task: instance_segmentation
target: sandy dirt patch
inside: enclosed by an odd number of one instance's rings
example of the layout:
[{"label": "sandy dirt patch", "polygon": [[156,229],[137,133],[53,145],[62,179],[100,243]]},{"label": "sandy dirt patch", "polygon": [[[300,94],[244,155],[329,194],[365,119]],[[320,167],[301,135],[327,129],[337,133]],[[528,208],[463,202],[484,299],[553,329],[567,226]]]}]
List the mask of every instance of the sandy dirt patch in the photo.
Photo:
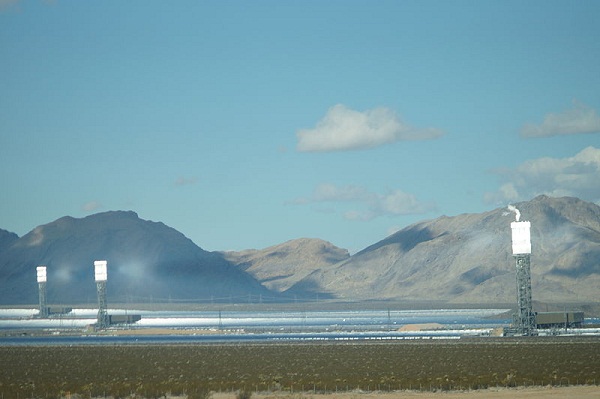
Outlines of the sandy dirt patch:
[{"label": "sandy dirt patch", "polygon": [[407,324],[398,329],[398,331],[403,332],[413,331],[434,330],[438,330],[443,328],[445,327],[441,324],[437,323],[424,323],[420,324]]},{"label": "sandy dirt patch", "polygon": [[[424,399],[510,399],[516,398],[537,399],[549,398],[554,399],[600,399],[600,386],[548,387],[532,387],[502,388],[482,390],[458,391],[421,392],[411,391],[400,391],[387,393],[369,393],[355,392],[324,394],[300,393],[257,393],[252,395],[250,399],[401,399],[405,398]],[[211,399],[235,399],[235,393],[215,393]]]}]

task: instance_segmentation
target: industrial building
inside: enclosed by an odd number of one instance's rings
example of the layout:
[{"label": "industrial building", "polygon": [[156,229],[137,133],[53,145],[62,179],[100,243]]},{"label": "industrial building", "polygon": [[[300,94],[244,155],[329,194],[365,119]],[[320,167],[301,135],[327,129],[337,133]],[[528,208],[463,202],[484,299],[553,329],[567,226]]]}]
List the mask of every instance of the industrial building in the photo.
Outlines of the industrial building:
[{"label": "industrial building", "polygon": [[[140,315],[108,315],[107,310],[106,292],[107,272],[107,260],[94,261],[95,279],[97,288],[98,302],[98,308],[96,328],[101,329],[114,325],[132,324],[142,319]],[[71,307],[57,306],[48,306],[46,297],[47,270],[46,266],[37,266],[36,272],[39,289],[39,309],[38,314],[34,317],[41,318],[52,318],[52,316],[65,315],[73,311]]]},{"label": "industrial building", "polygon": [[109,324],[112,325],[132,324],[136,322],[141,320],[141,315],[109,315],[108,318]]},{"label": "industrial building", "polygon": [[536,313],[536,328],[540,329],[577,328],[581,328],[584,321],[584,312],[578,311],[566,311],[562,312],[540,312]]}]

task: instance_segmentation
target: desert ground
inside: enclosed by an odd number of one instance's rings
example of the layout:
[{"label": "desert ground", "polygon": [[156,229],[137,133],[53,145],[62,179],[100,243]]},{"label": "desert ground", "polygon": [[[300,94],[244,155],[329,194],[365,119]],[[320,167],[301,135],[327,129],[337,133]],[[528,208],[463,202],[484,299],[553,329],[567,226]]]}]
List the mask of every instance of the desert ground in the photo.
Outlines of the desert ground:
[{"label": "desert ground", "polygon": [[66,345],[0,346],[0,398],[18,398],[70,397],[89,398],[145,398],[242,399],[238,392],[251,394],[251,399],[358,399],[443,398],[454,399],[477,398],[600,398],[600,340],[596,337],[490,338],[429,342],[325,343],[187,344]]},{"label": "desert ground", "polygon": [[[549,387],[508,388],[462,391],[414,392],[416,391],[402,391],[387,393],[364,393],[356,392],[332,394],[256,394],[252,395],[252,399],[402,399],[406,398],[421,399],[510,399],[516,398],[533,399],[551,398],[549,399],[595,399],[600,397],[600,387],[596,386],[587,386],[553,387]],[[217,394],[212,396],[212,399],[235,399],[235,394]]]},{"label": "desert ground", "polygon": [[[251,399],[402,399],[406,398],[413,399],[512,399],[516,398],[531,399],[595,399],[600,397],[600,386],[584,386],[554,387],[548,386],[546,387],[535,387],[501,388],[465,391],[450,391],[428,392],[402,391],[386,393],[372,393],[352,392],[331,394],[293,393],[258,393],[252,394]],[[237,399],[237,393],[218,393],[210,395],[210,399]],[[167,399],[186,399],[188,396],[171,396]]]}]

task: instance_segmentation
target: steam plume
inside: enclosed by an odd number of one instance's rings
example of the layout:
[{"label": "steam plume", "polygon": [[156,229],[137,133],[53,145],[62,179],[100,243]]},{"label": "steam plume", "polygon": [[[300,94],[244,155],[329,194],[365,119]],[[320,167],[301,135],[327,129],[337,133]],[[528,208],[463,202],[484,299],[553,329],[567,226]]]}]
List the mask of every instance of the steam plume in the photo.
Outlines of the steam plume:
[{"label": "steam plume", "polygon": [[520,219],[521,214],[519,210],[514,206],[512,205],[508,205],[508,210],[509,210],[515,213],[516,221],[518,222]]}]

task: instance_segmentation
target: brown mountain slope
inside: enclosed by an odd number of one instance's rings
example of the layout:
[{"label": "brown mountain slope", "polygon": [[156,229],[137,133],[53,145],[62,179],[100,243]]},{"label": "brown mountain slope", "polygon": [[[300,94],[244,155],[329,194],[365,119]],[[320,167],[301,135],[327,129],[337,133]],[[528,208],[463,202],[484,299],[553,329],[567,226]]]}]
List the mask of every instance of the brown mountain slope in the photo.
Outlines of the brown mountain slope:
[{"label": "brown mountain slope", "polygon": [[[286,291],[316,269],[321,268],[326,269],[332,265],[350,258],[347,250],[339,248],[328,242],[318,239],[301,238],[259,250],[247,250],[239,252],[223,252],[225,259],[249,273],[270,290],[281,292]],[[299,289],[297,295],[302,295]],[[302,291],[306,290],[305,286]]]},{"label": "brown mountain slope", "polygon": [[[511,235],[510,224],[514,219],[514,214],[509,214],[504,207],[489,212],[440,218],[414,224],[369,247],[334,266],[315,270],[300,281],[298,285],[312,285],[334,297],[349,299],[376,299],[441,300],[459,302],[513,302],[516,297],[514,263],[511,253]],[[600,206],[573,198],[554,198],[540,196],[530,201],[516,204],[522,215],[522,219],[531,221],[532,256],[531,262],[533,300],[550,301],[597,301],[600,284]]]}]

